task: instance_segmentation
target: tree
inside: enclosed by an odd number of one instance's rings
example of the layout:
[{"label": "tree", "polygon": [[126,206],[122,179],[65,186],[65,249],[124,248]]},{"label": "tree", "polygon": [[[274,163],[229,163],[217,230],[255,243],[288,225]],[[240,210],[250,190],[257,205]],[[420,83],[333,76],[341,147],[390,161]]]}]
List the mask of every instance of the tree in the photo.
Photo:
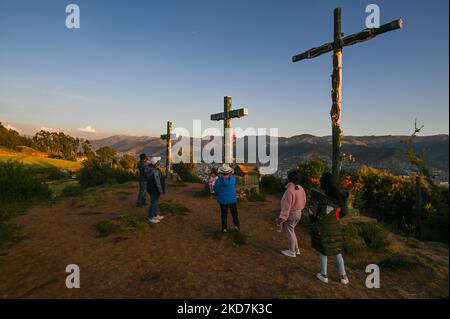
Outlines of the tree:
[{"label": "tree", "polygon": [[31,146],[31,141],[30,139],[20,135],[18,132],[12,129],[9,129],[3,126],[1,122],[0,123],[0,145],[10,149],[18,150],[18,146]]},{"label": "tree", "polygon": [[120,161],[120,163],[124,169],[125,170],[130,172],[134,172],[136,169],[136,168],[138,161],[133,157],[127,154],[124,154],[123,158]]},{"label": "tree", "polygon": [[116,151],[110,147],[106,146],[98,149],[96,152],[97,157],[101,163],[106,164],[112,167],[112,165],[116,157]]},{"label": "tree", "polygon": [[86,140],[82,143],[81,148],[81,155],[85,156],[89,159],[95,157],[95,153],[92,149],[92,145],[89,140]]}]

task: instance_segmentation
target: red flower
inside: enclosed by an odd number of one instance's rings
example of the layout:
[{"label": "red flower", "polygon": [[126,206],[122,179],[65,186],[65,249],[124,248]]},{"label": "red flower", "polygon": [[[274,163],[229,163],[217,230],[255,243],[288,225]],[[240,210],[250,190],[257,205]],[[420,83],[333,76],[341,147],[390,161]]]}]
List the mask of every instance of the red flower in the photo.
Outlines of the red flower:
[{"label": "red flower", "polygon": [[315,178],[311,178],[311,182],[316,186],[319,186],[320,184],[320,183],[319,179]]},{"label": "red flower", "polygon": [[351,190],[353,187],[353,183],[350,178],[349,175],[343,182],[342,187],[347,190]]}]

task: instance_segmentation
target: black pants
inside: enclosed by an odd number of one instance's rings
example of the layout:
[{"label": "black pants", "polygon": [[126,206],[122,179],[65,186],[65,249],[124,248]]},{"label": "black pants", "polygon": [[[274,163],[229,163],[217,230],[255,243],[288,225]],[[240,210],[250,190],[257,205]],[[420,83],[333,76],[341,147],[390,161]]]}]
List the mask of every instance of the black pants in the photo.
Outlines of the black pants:
[{"label": "black pants", "polygon": [[237,208],[236,204],[221,204],[220,206],[221,210],[222,230],[227,229],[227,218],[228,210],[229,208],[233,219],[234,226],[240,228],[240,227]]}]

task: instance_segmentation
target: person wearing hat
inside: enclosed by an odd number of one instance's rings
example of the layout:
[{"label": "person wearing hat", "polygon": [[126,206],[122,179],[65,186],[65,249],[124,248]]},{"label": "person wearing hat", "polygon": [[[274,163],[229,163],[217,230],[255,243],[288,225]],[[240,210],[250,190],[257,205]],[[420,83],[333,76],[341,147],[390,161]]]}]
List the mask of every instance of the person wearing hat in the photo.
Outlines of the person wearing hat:
[{"label": "person wearing hat", "polygon": [[159,166],[160,164],[161,157],[152,157],[150,160],[150,164],[146,170],[147,186],[147,190],[150,196],[151,201],[148,213],[148,218],[150,222],[155,223],[159,223],[163,218],[163,216],[159,216],[157,213],[160,197],[161,195],[165,194],[165,182],[163,174],[162,174]]},{"label": "person wearing hat", "polygon": [[147,204],[146,200],[147,190],[147,182],[145,174],[145,170],[149,163],[146,154],[142,153],[141,155],[140,153],[140,161],[138,162],[137,167],[139,175],[139,188],[137,202],[137,207],[142,207],[142,206]]},{"label": "person wearing hat", "polygon": [[289,249],[281,251],[282,254],[289,257],[296,257],[296,255],[300,255],[297,238],[295,232],[295,228],[301,218],[303,209],[305,208],[306,202],[306,195],[304,189],[299,184],[298,172],[296,170],[288,172],[288,183],[286,186],[286,190],[281,200],[281,210],[278,219],[278,227],[280,232],[284,229],[286,233],[288,241]]},{"label": "person wearing hat", "polygon": [[236,191],[237,183],[235,178],[232,174],[233,170],[228,164],[224,164],[218,169],[219,176],[214,184],[213,190],[217,195],[217,199],[219,203],[221,211],[222,232],[227,232],[227,220],[228,210],[230,210],[233,220],[235,230],[240,230],[240,225],[238,216],[237,205],[237,196]]}]

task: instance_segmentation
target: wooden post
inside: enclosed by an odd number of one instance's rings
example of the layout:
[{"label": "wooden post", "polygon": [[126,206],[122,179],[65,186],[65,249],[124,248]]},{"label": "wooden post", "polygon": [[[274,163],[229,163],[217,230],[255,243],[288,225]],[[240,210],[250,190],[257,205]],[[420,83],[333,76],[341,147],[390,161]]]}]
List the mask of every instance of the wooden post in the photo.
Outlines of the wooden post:
[{"label": "wooden post", "polygon": [[168,121],[167,124],[167,137],[166,162],[166,173],[167,177],[170,177],[171,176],[172,168],[171,166],[172,162],[172,140],[171,136],[172,132],[172,122]]},{"label": "wooden post", "polygon": [[341,102],[342,86],[342,47],[350,46],[370,40],[384,33],[403,28],[403,21],[400,19],[392,21],[377,28],[373,28],[365,29],[355,34],[344,37],[341,30],[341,7],[334,10],[334,37],[333,41],[314,48],[292,57],[292,61],[296,62],[317,57],[328,52],[333,51],[333,62],[332,85],[332,106],[330,114],[332,123],[332,173],[337,182],[340,178],[340,173],[342,164],[341,151],[341,137],[342,133],[341,126],[341,110],[342,106]]},{"label": "wooden post", "polygon": [[416,178],[416,227],[415,234],[417,239],[422,240],[422,235],[423,237],[422,230],[422,191],[420,183],[420,178],[418,175]]},{"label": "wooden post", "polygon": [[224,99],[224,138],[223,155],[224,163],[228,164],[232,164],[233,162],[233,149],[231,129],[231,119],[229,116],[230,111],[231,113],[232,103],[232,97],[230,96],[225,96]]},{"label": "wooden post", "polygon": [[240,109],[232,110],[232,100],[231,96],[224,96],[224,112],[220,113],[212,114],[211,115],[210,119],[214,121],[219,121],[224,120],[224,125],[223,148],[223,153],[222,157],[223,159],[223,163],[232,164],[233,162],[233,142],[231,129],[232,127],[231,122],[232,118],[240,118],[248,115],[248,109],[245,107]]},{"label": "wooden post", "polygon": [[334,34],[333,57],[332,89],[331,98],[332,96],[332,107],[330,113],[332,124],[332,173],[336,181],[339,181],[341,168],[341,115],[342,101],[341,97],[342,91],[342,46],[341,39],[342,41],[341,20],[341,8],[336,8],[334,11]]}]

